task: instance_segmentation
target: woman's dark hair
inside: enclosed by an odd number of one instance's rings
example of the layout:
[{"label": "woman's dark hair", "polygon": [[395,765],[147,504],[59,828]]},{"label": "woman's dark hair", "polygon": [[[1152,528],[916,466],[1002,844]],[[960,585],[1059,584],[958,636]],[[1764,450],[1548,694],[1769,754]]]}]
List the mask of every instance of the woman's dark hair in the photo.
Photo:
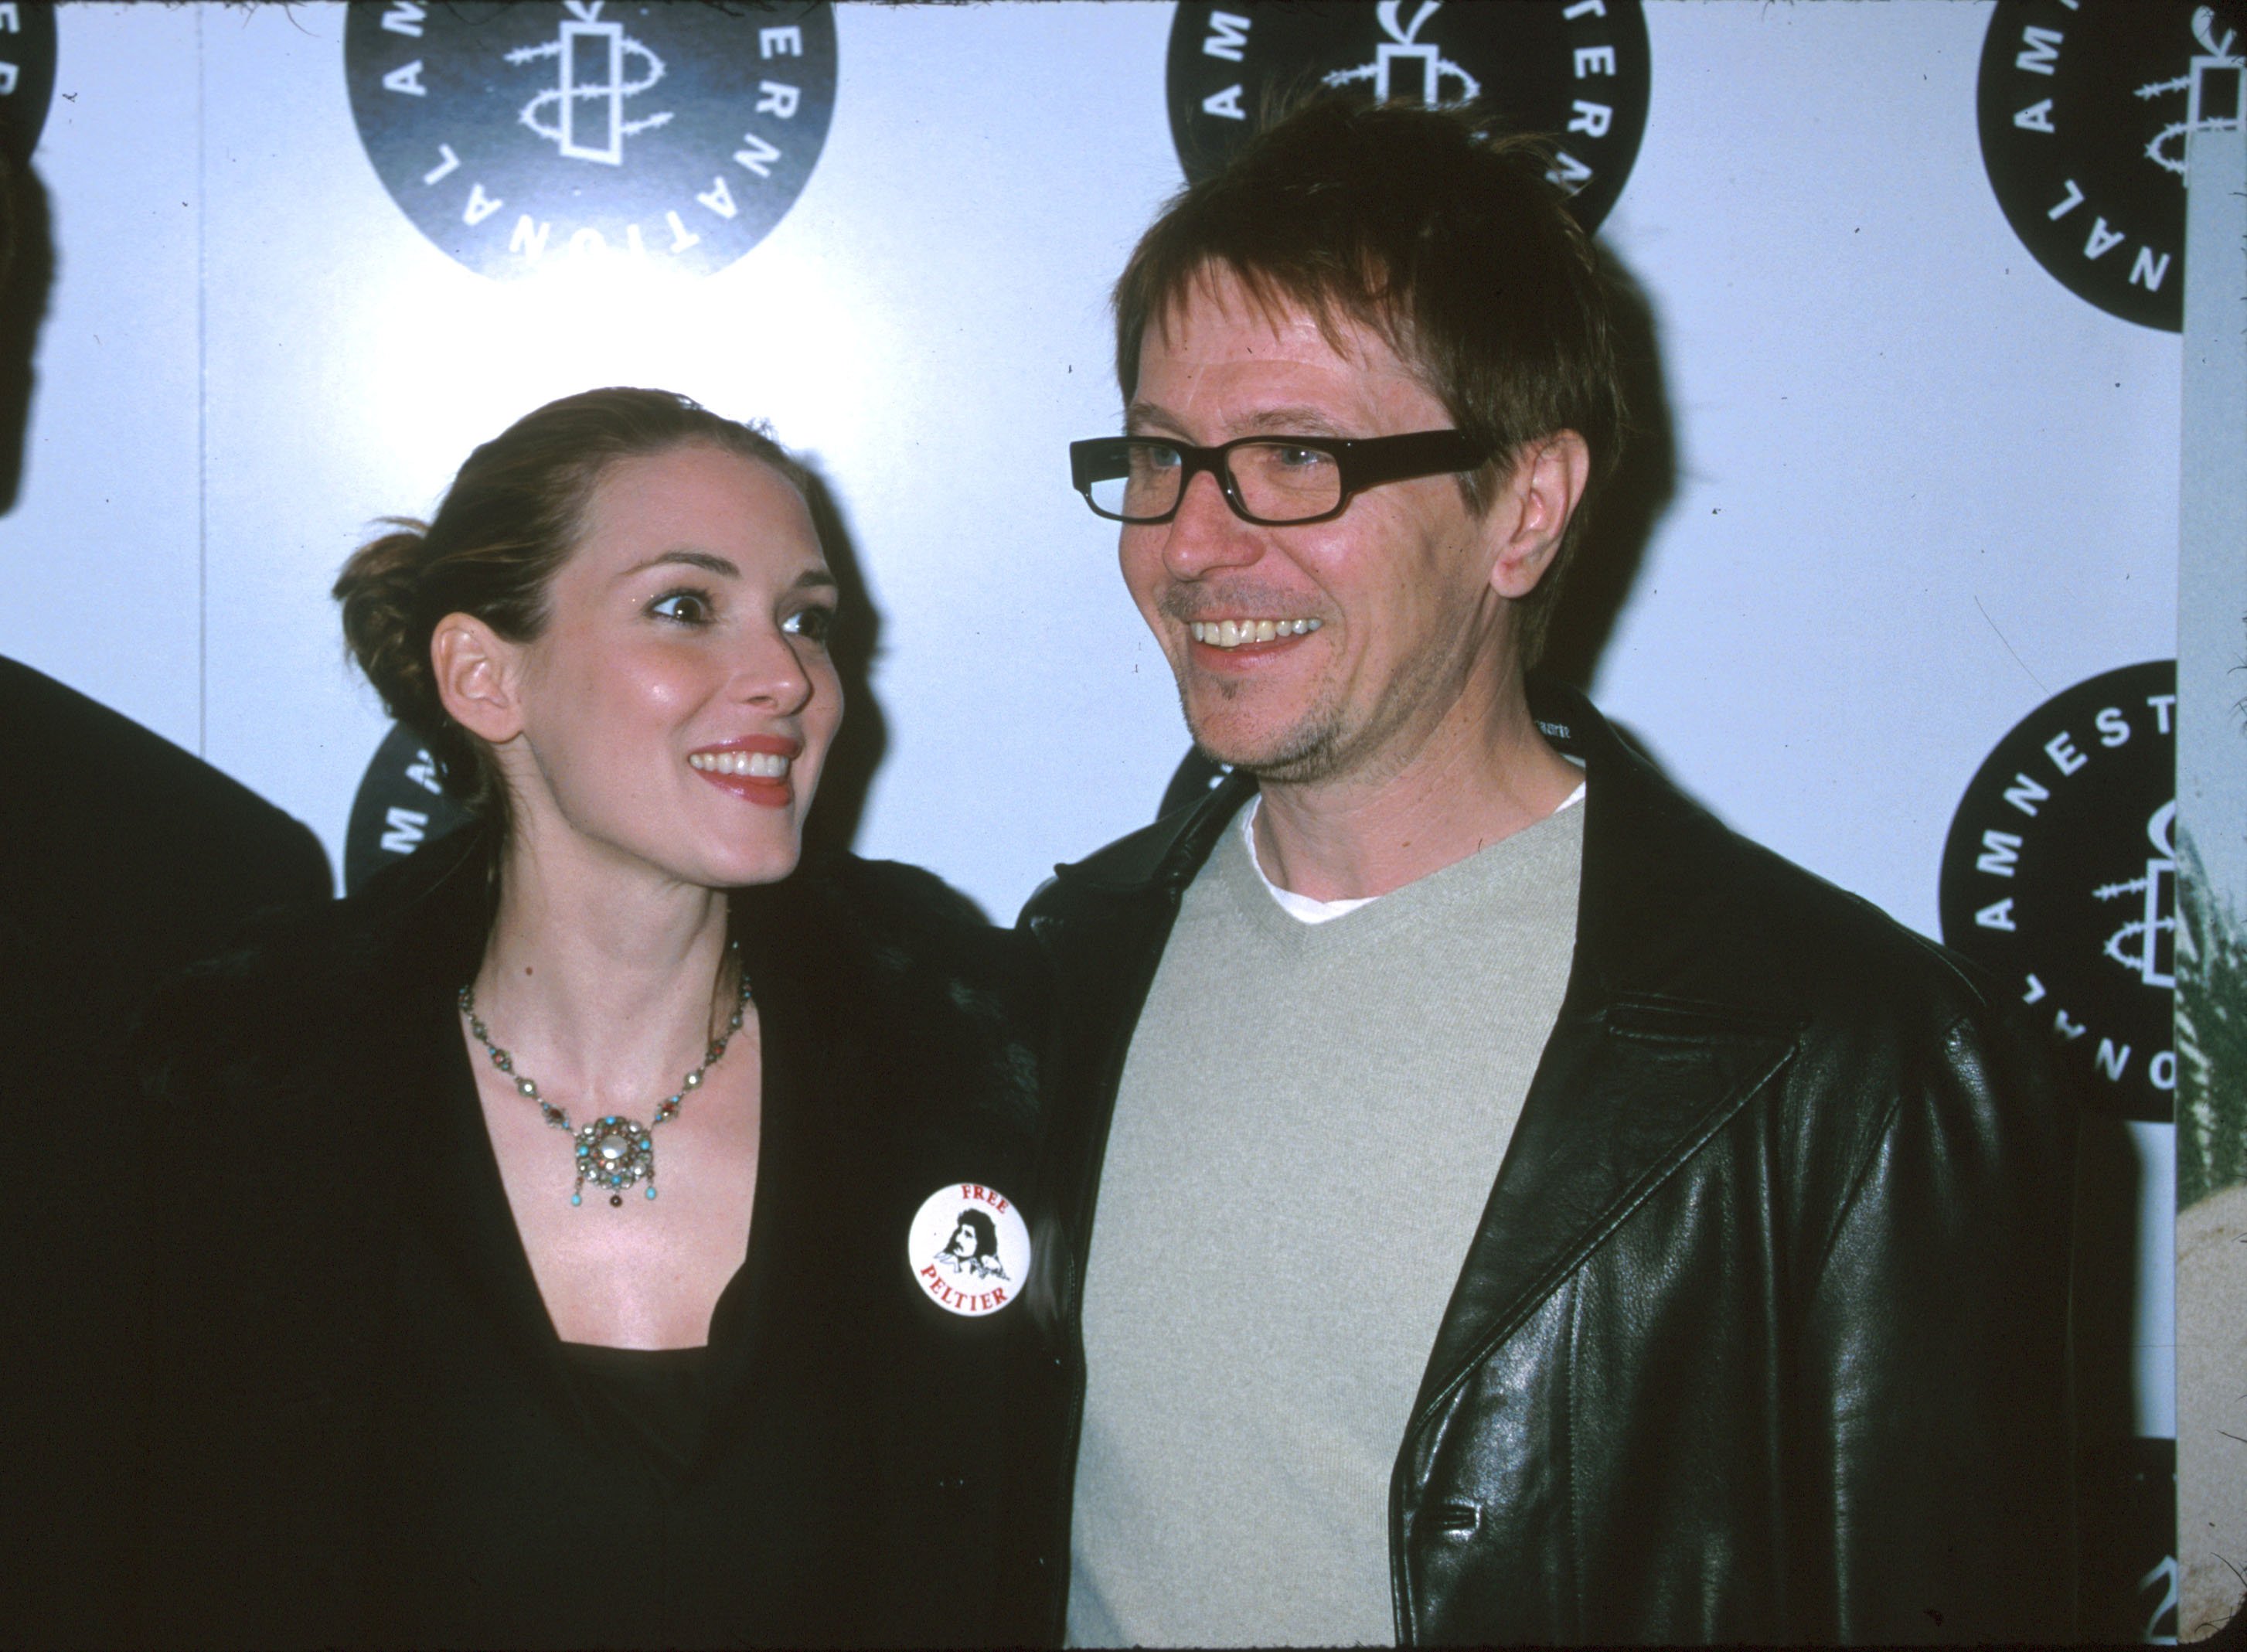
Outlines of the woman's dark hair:
[{"label": "woman's dark hair", "polygon": [[763,428],[723,418],[676,393],[607,387],[563,398],[536,409],[471,453],[429,523],[387,517],[392,529],[354,552],[333,586],[350,651],[393,717],[425,739],[449,795],[489,823],[505,828],[508,802],[498,767],[487,746],[446,715],[430,658],[437,623],[454,612],[471,614],[510,642],[532,641],[545,625],[550,581],[577,543],[586,506],[604,470],[618,460],[658,455],[682,447],[705,444],[768,465],[807,495],[810,486],[804,470]]},{"label": "woman's dark hair", "polygon": [[1525,443],[1567,429],[1584,438],[1593,463],[1587,491],[1543,579],[1517,607],[1517,637],[1526,663],[1534,665],[1570,556],[1622,443],[1625,413],[1610,290],[1590,242],[1549,181],[1549,145],[1531,137],[1494,133],[1483,115],[1324,93],[1274,110],[1268,124],[1212,174],[1180,190],[1142,237],[1114,291],[1117,375],[1126,403],[1135,395],[1145,329],[1169,325],[1212,271],[1231,271],[1259,306],[1302,305],[1339,349],[1339,319],[1368,325],[1418,372],[1461,430],[1492,441],[1499,458],[1464,481],[1467,503],[1479,515]]}]

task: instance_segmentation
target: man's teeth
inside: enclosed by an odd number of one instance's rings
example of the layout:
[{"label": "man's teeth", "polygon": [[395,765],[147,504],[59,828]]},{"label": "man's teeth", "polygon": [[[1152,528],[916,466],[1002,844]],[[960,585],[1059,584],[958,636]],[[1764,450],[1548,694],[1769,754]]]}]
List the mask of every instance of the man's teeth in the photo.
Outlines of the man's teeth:
[{"label": "man's teeth", "polygon": [[697,752],[690,754],[689,764],[699,770],[768,779],[778,779],[787,776],[791,759],[776,754],[735,751]]},{"label": "man's teeth", "polygon": [[1190,622],[1192,640],[1228,649],[1249,643],[1269,642],[1285,637],[1305,634],[1318,630],[1322,622],[1316,618],[1285,620],[1226,620],[1213,622]]}]

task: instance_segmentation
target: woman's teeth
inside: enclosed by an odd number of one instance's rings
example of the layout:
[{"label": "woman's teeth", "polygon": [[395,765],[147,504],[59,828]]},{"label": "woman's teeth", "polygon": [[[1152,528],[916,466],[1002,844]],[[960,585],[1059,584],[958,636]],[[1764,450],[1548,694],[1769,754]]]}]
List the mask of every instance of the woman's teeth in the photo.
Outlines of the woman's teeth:
[{"label": "woman's teeth", "polygon": [[788,774],[791,759],[776,754],[734,751],[697,752],[690,754],[689,764],[699,770],[767,779],[783,779]]},{"label": "woman's teeth", "polygon": [[1192,640],[1228,649],[1249,643],[1270,642],[1284,637],[1300,635],[1318,630],[1322,622],[1316,618],[1286,620],[1226,620],[1215,622],[1191,622],[1190,628]]}]

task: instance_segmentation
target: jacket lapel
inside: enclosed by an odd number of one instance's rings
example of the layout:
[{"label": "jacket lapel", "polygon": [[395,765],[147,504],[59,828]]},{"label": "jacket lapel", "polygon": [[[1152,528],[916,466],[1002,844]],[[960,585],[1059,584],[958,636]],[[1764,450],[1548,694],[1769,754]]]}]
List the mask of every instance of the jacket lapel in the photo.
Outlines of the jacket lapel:
[{"label": "jacket lapel", "polygon": [[1585,842],[1574,953],[1565,998],[1431,1354],[1413,1412],[1416,1428],[1488,1350],[1513,1333],[1660,1182],[1674,1172],[1788,1061],[1799,1028],[1765,1013],[1696,999],[1693,937],[1707,931],[1692,909],[1709,896],[1680,861],[1692,861],[1694,840],[1723,829],[1628,750],[1580,696],[1535,691],[1532,702],[1546,735],[1587,765]]},{"label": "jacket lapel", "polygon": [[1563,1013],[1537,1073],[1432,1349],[1413,1411],[1417,1423],[1484,1355],[1513,1332],[1663,1179],[1677,1170],[1789,1058],[1792,1030],[1628,1001],[1586,1016]]}]

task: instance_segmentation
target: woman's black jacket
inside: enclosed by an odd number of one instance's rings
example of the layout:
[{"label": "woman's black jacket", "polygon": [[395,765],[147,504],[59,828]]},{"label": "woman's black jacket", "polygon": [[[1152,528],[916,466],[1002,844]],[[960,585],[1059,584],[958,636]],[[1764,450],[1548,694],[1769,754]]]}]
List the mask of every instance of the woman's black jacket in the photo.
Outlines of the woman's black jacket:
[{"label": "woman's black jacket", "polygon": [[[658,1555],[548,1553],[541,1528],[566,1529],[576,1498],[517,1510],[509,1503],[507,1441],[517,1416],[580,1416],[506,1211],[480,1116],[460,1102],[464,1068],[448,998],[476,969],[491,911],[486,850],[465,833],[389,870],[353,898],[282,926],[174,985],[142,1033],[154,1222],[151,1639],[290,1645],[720,1640],[789,1644],[1020,1642],[1050,1621],[1055,1580],[1028,1535],[1057,1518],[1013,1478],[1036,1427],[1016,1362],[1036,1357],[1025,1314],[956,1317],[922,1297],[906,1265],[905,1230],[921,1202],[949,1182],[1023,1188],[1035,1120],[1042,990],[1016,937],[990,927],[935,877],[905,866],[833,856],[734,898],[734,924],[760,1007],[767,1111],[741,1336],[712,1339],[713,1430],[735,1430],[734,1470],[763,1488],[685,1515]],[[461,1512],[429,1490],[458,1480],[520,1539],[520,1573],[464,1576],[443,1535]],[[644,1579],[685,1571],[739,1597],[721,1627],[686,1627],[634,1599]],[[539,1578],[611,1567],[624,1591],[613,1621],[543,1620]],[[462,1430],[428,1377],[458,1342],[459,1382],[493,1395],[490,1430]],[[431,1478],[431,1437],[453,1439]]]}]

